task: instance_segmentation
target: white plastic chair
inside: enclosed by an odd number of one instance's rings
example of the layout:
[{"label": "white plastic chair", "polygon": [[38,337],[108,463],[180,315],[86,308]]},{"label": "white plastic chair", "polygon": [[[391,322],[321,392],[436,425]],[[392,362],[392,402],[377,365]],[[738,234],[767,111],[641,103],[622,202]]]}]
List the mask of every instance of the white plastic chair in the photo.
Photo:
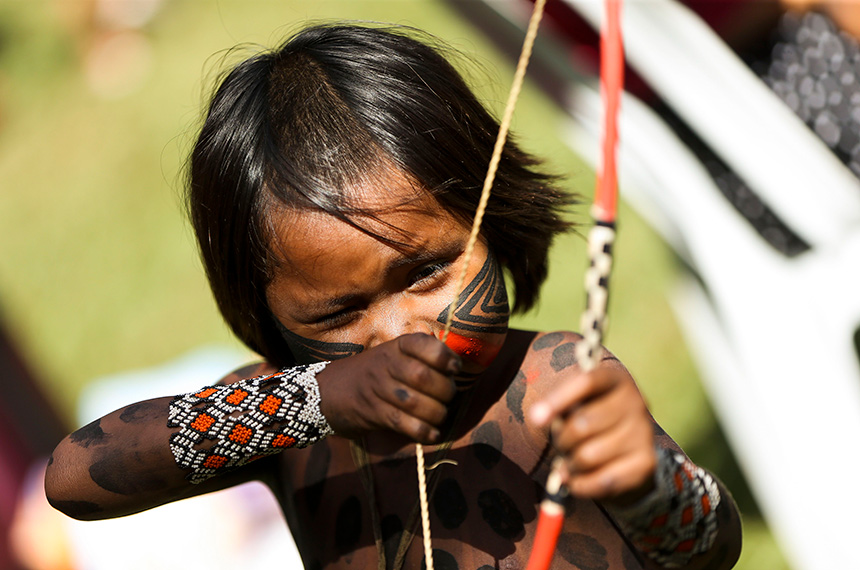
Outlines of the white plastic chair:
[{"label": "white plastic chair", "polygon": [[[651,108],[629,95],[622,100],[619,159],[621,192],[701,278],[684,278],[671,295],[673,306],[696,359],[713,404],[764,513],[793,566],[806,570],[860,567],[860,555],[855,546],[860,496],[852,490],[860,467],[860,364],[853,339],[860,324],[860,183],[817,137],[755,76],[699,17],[674,0],[628,0],[624,7],[624,33],[628,61],[641,77],[756,193],[811,249],[790,259],[772,248],[725,199],[695,155]],[[574,69],[553,78],[566,92],[556,98],[572,118],[563,135],[575,151],[597,165],[600,101],[595,78],[583,79]],[[519,27],[527,1],[484,2],[499,18]],[[602,0],[565,1],[598,29],[603,10]],[[538,62],[555,69],[566,58],[545,45],[534,52]]]}]

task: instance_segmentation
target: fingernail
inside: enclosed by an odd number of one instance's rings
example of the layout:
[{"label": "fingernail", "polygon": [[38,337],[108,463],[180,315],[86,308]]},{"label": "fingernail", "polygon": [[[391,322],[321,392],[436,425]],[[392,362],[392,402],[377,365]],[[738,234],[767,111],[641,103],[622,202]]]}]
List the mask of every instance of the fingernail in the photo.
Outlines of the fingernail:
[{"label": "fingernail", "polygon": [[458,374],[462,369],[462,359],[457,355],[449,361],[448,366],[448,371],[452,374]]},{"label": "fingernail", "polygon": [[551,412],[549,405],[542,403],[538,403],[533,405],[529,413],[532,423],[540,427],[546,424],[550,416]]}]

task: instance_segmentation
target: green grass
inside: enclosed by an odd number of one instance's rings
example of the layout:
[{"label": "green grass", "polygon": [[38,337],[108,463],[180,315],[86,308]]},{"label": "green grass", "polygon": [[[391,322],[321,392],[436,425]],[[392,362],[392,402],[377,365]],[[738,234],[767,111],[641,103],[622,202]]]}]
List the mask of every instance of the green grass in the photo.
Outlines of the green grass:
[{"label": "green grass", "polygon": [[[81,55],[90,38],[72,2],[0,1],[0,312],[28,361],[70,423],[80,390],[91,380],[110,373],[159,364],[201,344],[218,343],[236,346],[214,308],[181,207],[181,169],[208,82],[224,50],[239,43],[272,44],[306,19],[365,19],[411,24],[435,34],[479,58],[495,75],[478,86],[483,97],[500,112],[513,71],[467,24],[454,18],[441,3],[418,0],[358,1],[217,1],[176,0],[169,2],[144,31],[150,42],[152,67],[140,89],[121,99],[107,100],[94,97],[81,76]],[[699,462],[717,472],[733,489],[746,521],[745,550],[738,568],[751,570],[788,568],[759,513],[709,407],[694,366],[668,308],[665,293],[679,269],[668,250],[631,210],[622,210],[608,344],[637,377],[657,419]],[[551,276],[537,311],[516,320],[517,325],[547,330],[576,328],[582,304],[583,240],[575,235],[560,239],[553,251]],[[527,85],[513,126],[525,148],[547,158],[551,170],[567,175],[573,188],[589,195],[593,176],[558,138],[559,114],[533,89]]]}]

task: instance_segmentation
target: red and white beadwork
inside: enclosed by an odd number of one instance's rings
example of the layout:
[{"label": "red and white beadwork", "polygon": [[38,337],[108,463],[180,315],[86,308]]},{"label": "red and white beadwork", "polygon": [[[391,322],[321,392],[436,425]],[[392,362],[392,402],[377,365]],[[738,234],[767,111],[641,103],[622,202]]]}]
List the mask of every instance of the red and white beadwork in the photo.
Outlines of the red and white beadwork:
[{"label": "red and white beadwork", "polygon": [[720,501],[720,492],[713,477],[680,454],[670,450],[660,449],[658,453],[658,465],[655,477],[656,489],[640,502],[628,508],[609,510],[636,547],[654,561],[668,568],[684,566],[694,555],[707,551],[712,545],[718,530],[716,511]]},{"label": "red and white beadwork", "polygon": [[[191,471],[186,478],[193,483],[199,483],[219,473],[291,447],[306,447],[333,433],[319,407],[320,399],[316,375],[329,363],[322,362],[282,369],[277,373],[244,380],[228,385],[207,387],[195,392],[176,397],[169,405],[168,427],[180,428],[170,437],[170,447],[178,466]],[[215,443],[206,446],[207,440]]]}]

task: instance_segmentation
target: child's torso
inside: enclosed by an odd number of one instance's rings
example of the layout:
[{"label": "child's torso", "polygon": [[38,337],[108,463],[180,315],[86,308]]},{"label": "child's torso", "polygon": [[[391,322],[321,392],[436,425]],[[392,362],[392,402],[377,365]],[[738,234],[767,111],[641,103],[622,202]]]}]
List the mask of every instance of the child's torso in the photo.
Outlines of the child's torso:
[{"label": "child's torso", "polygon": [[[430,501],[430,521],[436,570],[524,569],[534,540],[538,512],[551,454],[548,444],[524,422],[523,411],[536,368],[529,360],[536,358],[531,349],[508,387],[452,446],[444,458],[457,463],[443,462],[428,473],[428,491],[434,487]],[[418,491],[414,445],[390,449],[385,434],[375,434],[367,442],[371,479],[362,483],[361,470],[356,468],[349,440],[334,436],[309,448],[290,451],[284,458],[279,496],[308,570],[343,568],[377,569],[380,549],[391,569],[409,520],[413,519],[416,536],[408,544],[402,569],[423,568],[423,544],[418,507]],[[592,500],[573,500],[557,549],[553,568],[578,568],[584,570],[632,569],[642,567],[608,518]],[[436,452],[439,446],[425,446],[427,468],[440,459]],[[368,485],[376,497],[371,502]],[[377,548],[376,536],[381,540],[381,548]]]}]

